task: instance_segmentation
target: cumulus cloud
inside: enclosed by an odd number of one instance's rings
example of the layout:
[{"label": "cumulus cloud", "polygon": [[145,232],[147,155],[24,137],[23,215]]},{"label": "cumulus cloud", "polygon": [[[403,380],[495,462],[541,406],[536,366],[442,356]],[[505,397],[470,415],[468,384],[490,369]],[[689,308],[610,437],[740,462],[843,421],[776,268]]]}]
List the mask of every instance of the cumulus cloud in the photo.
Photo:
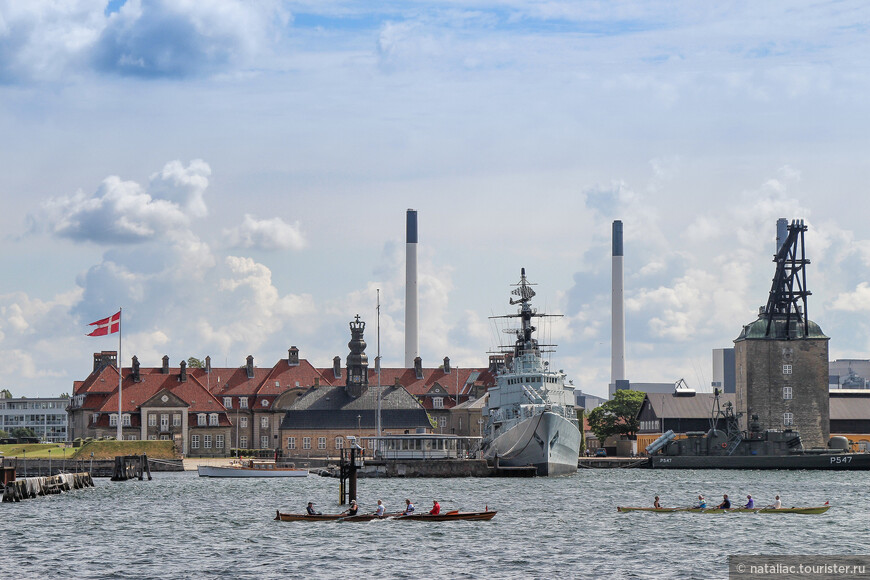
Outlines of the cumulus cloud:
[{"label": "cumulus cloud", "polygon": [[121,244],[138,243],[160,238],[167,235],[174,236],[189,226],[191,214],[195,216],[206,211],[202,195],[208,183],[207,176],[210,172],[208,165],[200,160],[195,160],[186,169],[177,161],[167,164],[163,171],[151,178],[152,189],[147,191],[138,183],[122,180],[116,176],[107,177],[94,194],[89,195],[80,190],[73,195],[52,198],[42,204],[42,213],[30,217],[33,231],[46,230],[59,237],[104,244]]},{"label": "cumulus cloud", "polygon": [[831,307],[836,310],[840,310],[850,312],[866,312],[870,311],[870,285],[866,282],[862,282],[851,292],[845,292],[838,295],[833,301]]},{"label": "cumulus cloud", "polygon": [[258,220],[249,214],[245,214],[242,224],[234,228],[224,230],[224,235],[228,239],[230,247],[247,248],[256,248],[264,250],[300,250],[306,246],[306,241],[300,230],[299,222],[289,224],[279,217],[268,219]]},{"label": "cumulus cloud", "polygon": [[241,0],[126,0],[117,11],[106,11],[106,1],[78,0],[59,2],[51,0],[29,0],[25,2],[0,2],[0,82],[65,79],[70,73],[91,70],[112,74],[150,78],[179,78],[208,75],[250,63],[256,57],[264,53],[276,38],[278,29],[289,21],[289,15],[278,0],[245,1]]}]

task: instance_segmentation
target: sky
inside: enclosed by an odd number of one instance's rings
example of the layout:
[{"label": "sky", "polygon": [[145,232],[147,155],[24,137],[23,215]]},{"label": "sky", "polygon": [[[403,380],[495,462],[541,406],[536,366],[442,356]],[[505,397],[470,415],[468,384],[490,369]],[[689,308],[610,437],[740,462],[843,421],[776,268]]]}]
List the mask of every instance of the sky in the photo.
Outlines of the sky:
[{"label": "sky", "polygon": [[0,4],[0,385],[18,396],[58,396],[91,371],[93,352],[118,349],[117,336],[87,337],[89,323],[123,309],[122,358],[126,366],[134,354],[145,367],[211,356],[214,366],[273,365],[293,346],[318,368],[348,355],[349,323],[357,313],[365,322],[370,360],[379,344],[385,367],[404,364],[405,211],[418,210],[420,353],[424,366],[486,366],[489,352],[509,339],[488,317],[515,312],[507,300],[523,266],[536,289],[535,307],[562,316],[541,328],[541,340],[559,345],[549,359],[587,393],[606,394],[610,376],[611,223],[620,218],[625,227],[626,374],[632,382],[677,382],[709,391],[712,349],[730,347],[744,324],[754,321],[771,288],[776,218],[805,220],[810,316],[830,338],[830,359],[870,358],[870,100],[870,7],[859,1],[726,2],[454,0],[435,1],[34,0]]}]

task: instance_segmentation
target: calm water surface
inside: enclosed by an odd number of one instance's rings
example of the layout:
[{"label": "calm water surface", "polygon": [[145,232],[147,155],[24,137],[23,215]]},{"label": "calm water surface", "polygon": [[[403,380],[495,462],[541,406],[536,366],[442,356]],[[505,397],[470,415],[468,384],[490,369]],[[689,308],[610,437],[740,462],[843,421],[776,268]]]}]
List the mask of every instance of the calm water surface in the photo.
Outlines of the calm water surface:
[{"label": "calm water surface", "polygon": [[[437,497],[445,509],[482,510],[485,505],[500,512],[492,521],[430,523],[377,521],[362,524],[273,522],[275,511],[301,512],[310,500],[323,512],[337,512],[338,480],[313,476],[304,479],[240,480],[199,478],[195,473],[155,474],[153,481],[115,483],[99,478],[94,488],[12,504],[0,504],[0,577],[7,578],[289,578],[368,577],[379,578],[727,578],[727,554],[870,554],[868,472],[657,471],[615,469],[580,471],[574,476],[545,479],[360,479],[359,492],[363,511],[371,511],[379,498],[391,509],[400,509],[407,497],[426,510]],[[781,494],[784,505],[819,505],[829,500],[834,507],[824,515],[698,514],[616,513],[616,505],[650,505],[655,494],[667,505],[687,505],[699,492],[714,500],[724,493],[739,499],[750,493],[764,504]]]}]

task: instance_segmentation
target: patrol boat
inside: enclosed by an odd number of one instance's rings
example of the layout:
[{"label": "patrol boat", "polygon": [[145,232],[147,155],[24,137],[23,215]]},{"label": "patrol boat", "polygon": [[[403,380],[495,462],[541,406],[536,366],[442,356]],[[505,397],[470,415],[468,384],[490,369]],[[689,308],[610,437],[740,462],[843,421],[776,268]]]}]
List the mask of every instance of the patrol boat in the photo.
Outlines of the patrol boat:
[{"label": "patrol boat", "polygon": [[573,386],[565,384],[566,374],[549,370],[549,363],[542,360],[541,347],[551,347],[555,345],[541,345],[532,336],[536,329],[531,323],[533,317],[547,317],[531,307],[531,300],[535,294],[522,268],[520,281],[511,293],[519,298],[510,300],[510,305],[519,305],[518,313],[491,318],[519,318],[522,327],[505,331],[516,335],[515,344],[503,349],[504,361],[497,374],[497,384],[488,391],[484,413],[486,422],[482,447],[485,457],[500,467],[535,466],[538,475],[549,476],[573,473],[577,471],[581,438],[578,421],[574,406]]}]

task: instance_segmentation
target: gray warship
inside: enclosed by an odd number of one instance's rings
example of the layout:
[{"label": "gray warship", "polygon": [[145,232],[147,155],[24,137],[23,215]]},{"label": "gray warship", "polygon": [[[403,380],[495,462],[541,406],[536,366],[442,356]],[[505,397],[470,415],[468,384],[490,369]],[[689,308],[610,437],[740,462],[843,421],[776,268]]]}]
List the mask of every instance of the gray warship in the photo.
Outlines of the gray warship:
[{"label": "gray warship", "polygon": [[504,353],[505,364],[497,373],[497,384],[488,391],[486,407],[483,412],[486,420],[482,448],[487,459],[502,467],[536,466],[537,475],[549,476],[573,473],[577,471],[581,437],[578,420],[574,405],[573,386],[565,384],[566,374],[551,370],[547,361],[542,360],[542,347],[551,346],[539,344],[532,334],[536,329],[531,323],[532,317],[547,317],[531,307],[531,299],[535,294],[522,268],[520,281],[512,292],[518,299],[510,299],[510,305],[519,305],[518,313],[497,318],[520,318],[522,327],[505,331],[516,334],[515,344]]},{"label": "gray warship", "polygon": [[710,429],[706,432],[687,432],[685,438],[679,440],[671,429],[645,448],[650,457],[647,466],[658,469],[797,469],[820,470],[870,470],[870,454],[848,452],[850,442],[844,437],[832,437],[826,449],[804,449],[799,433],[794,430],[760,430],[757,416],[753,416],[747,431],[740,430],[737,416],[730,402],[720,405],[719,398],[720,391],[716,388],[710,423]]}]

